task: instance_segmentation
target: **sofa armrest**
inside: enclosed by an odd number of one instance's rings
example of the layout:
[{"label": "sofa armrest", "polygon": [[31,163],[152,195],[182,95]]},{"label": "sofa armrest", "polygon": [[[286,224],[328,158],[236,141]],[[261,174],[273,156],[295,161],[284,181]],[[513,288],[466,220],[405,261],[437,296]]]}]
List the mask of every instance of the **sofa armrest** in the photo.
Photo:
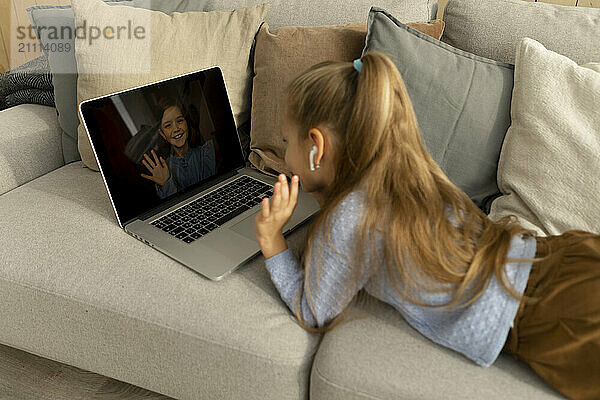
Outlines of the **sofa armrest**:
[{"label": "sofa armrest", "polygon": [[47,106],[32,104],[23,104],[0,111],[0,195],[5,193],[23,184],[58,168],[64,165],[61,144],[61,137],[62,131],[59,125],[55,108]]}]

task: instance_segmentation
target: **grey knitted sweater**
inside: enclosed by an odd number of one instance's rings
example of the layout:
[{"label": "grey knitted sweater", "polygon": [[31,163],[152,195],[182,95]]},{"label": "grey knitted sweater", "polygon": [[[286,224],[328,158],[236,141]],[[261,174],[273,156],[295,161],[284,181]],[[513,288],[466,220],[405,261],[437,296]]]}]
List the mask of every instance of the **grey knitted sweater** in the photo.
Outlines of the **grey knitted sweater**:
[{"label": "grey knitted sweater", "polygon": [[[266,267],[283,300],[294,314],[301,295],[300,311],[305,322],[312,327],[322,327],[340,313],[362,287],[372,296],[393,306],[412,327],[431,340],[461,353],[481,366],[487,367],[495,361],[502,349],[520,303],[504,290],[494,275],[491,279],[486,290],[478,300],[467,307],[457,310],[444,310],[416,305],[403,298],[390,283],[385,268],[372,261],[369,252],[362,263],[351,263],[349,258],[354,252],[356,229],[364,208],[363,192],[358,190],[349,194],[334,211],[330,236],[331,248],[327,243],[320,229],[317,233],[308,266],[309,270],[311,308],[305,284],[304,271],[294,253],[288,249],[266,260]],[[519,293],[523,294],[529,275],[532,262],[508,262],[506,268],[508,277]],[[516,234],[511,240],[507,257],[524,258],[534,257],[536,250],[536,241],[534,237],[522,238]],[[426,304],[442,304],[448,302],[452,296],[448,293],[420,293],[419,298]],[[445,213],[451,221],[456,222],[448,206]],[[382,255],[382,240],[377,239],[378,250]],[[351,277],[354,272],[359,278],[356,285]],[[315,265],[321,265],[323,271],[318,275]]]}]

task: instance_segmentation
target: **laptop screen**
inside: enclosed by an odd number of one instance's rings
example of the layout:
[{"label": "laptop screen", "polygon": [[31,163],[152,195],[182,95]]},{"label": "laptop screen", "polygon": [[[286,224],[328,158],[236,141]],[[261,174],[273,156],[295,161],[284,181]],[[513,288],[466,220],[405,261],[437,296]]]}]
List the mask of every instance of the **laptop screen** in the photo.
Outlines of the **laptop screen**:
[{"label": "laptop screen", "polygon": [[221,70],[217,66],[201,71],[192,73],[95,99],[81,104],[81,112],[111,196],[119,220],[124,223],[184,193],[192,191],[208,181],[230,172],[244,165],[244,159]]}]

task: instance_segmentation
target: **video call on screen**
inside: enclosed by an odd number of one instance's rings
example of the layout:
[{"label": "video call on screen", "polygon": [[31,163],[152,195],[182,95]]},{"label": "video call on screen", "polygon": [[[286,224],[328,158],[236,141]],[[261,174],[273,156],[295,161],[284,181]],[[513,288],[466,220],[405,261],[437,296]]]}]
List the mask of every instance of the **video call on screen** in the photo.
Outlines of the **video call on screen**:
[{"label": "video call on screen", "polygon": [[243,158],[222,77],[217,67],[204,71],[152,85],[106,97],[89,104],[84,113],[91,135],[98,138],[94,144],[121,220],[127,220],[154,207],[160,203],[209,179],[243,165]]}]

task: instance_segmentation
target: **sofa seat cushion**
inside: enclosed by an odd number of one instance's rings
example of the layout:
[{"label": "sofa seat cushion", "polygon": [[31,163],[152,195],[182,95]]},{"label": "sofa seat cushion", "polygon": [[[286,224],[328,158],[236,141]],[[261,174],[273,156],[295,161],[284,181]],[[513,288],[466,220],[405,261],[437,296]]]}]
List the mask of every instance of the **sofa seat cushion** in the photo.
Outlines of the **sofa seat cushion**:
[{"label": "sofa seat cushion", "polygon": [[[406,323],[394,308],[375,299],[372,311],[365,316],[345,322],[325,334],[314,361],[311,376],[310,400],[393,399],[546,399],[565,398],[541,379],[523,362],[515,360],[511,355],[502,353],[492,366],[484,369],[458,353],[436,344],[424,337]],[[365,306],[356,306],[355,310],[366,311]]]},{"label": "sofa seat cushion", "polygon": [[[211,281],[128,235],[118,225],[100,174],[85,168],[81,161],[71,163],[0,196],[0,343],[143,387],[179,399],[217,398],[238,399],[295,399],[307,397],[310,366],[321,336],[307,332],[297,324],[281,300],[264,267],[264,258],[259,255],[220,282]],[[298,246],[306,230],[305,226],[289,235],[290,247]]]}]

